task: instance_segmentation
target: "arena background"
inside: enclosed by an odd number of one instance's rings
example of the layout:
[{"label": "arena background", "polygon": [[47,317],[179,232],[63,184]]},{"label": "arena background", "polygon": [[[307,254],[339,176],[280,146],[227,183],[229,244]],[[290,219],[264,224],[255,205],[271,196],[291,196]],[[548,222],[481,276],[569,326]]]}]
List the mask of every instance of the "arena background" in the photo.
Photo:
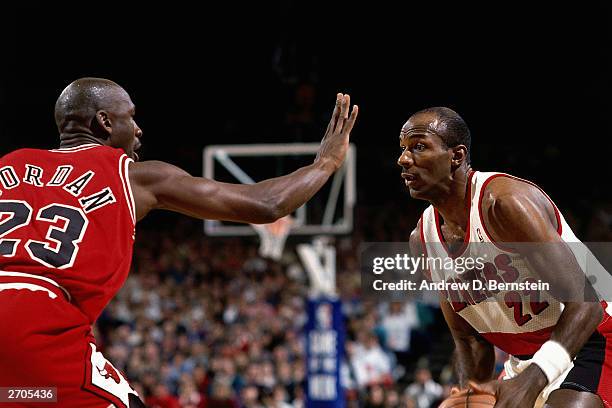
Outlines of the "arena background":
[{"label": "arena background", "polygon": [[[404,188],[397,165],[399,129],[412,112],[430,106],[450,106],[462,115],[472,130],[472,162],[475,169],[507,172],[537,182],[554,199],[580,238],[591,242],[612,240],[612,202],[610,189],[612,39],[610,5],[604,2],[496,7],[415,3],[401,8],[387,4],[327,4],[314,2],[276,1],[263,4],[127,5],[121,3],[45,5],[33,1],[5,10],[1,18],[0,154],[25,146],[51,148],[57,144],[52,108],[59,93],[70,81],[83,76],[102,76],[116,81],[131,94],[144,135],[142,158],[169,161],[201,176],[201,151],[208,144],[319,142],[337,92],[348,92],[361,109],[352,139],[358,151],[357,172],[358,196],[354,234],[337,240],[339,284],[346,311],[347,351],[387,363],[370,367],[373,375],[354,374],[365,362],[356,360],[347,374],[349,404],[369,406],[428,406],[433,399],[422,397],[436,386],[407,388],[414,381],[423,380],[427,367],[436,382],[449,386],[453,380],[448,364],[452,347],[438,309],[427,305],[402,305],[411,334],[409,348],[393,353],[387,343],[385,324],[390,306],[362,301],[358,291],[358,243],[365,241],[406,241],[425,203],[411,200]],[[110,359],[130,376],[152,406],[299,406],[304,368],[299,324],[303,324],[305,284],[290,263],[264,263],[256,257],[257,239],[205,238],[200,221],[158,212],[139,224],[133,274],[120,297],[110,305],[98,324],[98,336]],[[184,316],[191,316],[194,325],[185,325]]]}]

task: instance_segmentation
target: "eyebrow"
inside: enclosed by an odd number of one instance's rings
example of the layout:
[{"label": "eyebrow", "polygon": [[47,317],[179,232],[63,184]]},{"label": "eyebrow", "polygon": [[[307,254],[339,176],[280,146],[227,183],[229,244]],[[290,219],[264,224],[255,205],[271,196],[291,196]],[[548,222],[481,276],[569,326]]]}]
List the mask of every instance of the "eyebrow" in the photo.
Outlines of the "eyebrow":
[{"label": "eyebrow", "polygon": [[402,129],[400,133],[400,138],[407,137],[407,138],[416,137],[424,138],[428,134],[437,136],[442,138],[439,133],[432,129],[428,127],[424,128],[425,127],[414,127],[407,130]]},{"label": "eyebrow", "polygon": [[412,138],[424,138],[426,137],[428,132],[426,131],[415,130],[411,132],[412,131],[405,131],[401,130],[399,138],[401,139]]}]

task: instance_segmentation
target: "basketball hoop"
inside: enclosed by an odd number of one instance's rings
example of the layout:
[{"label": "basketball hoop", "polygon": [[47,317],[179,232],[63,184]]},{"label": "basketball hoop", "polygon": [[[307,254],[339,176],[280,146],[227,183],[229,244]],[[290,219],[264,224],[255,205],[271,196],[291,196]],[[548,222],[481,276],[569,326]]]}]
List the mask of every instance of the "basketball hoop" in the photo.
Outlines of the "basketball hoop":
[{"label": "basketball hoop", "polygon": [[294,222],[293,216],[287,215],[272,223],[266,224],[251,224],[259,236],[260,238],[260,242],[259,255],[265,258],[270,258],[276,261],[281,259],[286,240]]}]

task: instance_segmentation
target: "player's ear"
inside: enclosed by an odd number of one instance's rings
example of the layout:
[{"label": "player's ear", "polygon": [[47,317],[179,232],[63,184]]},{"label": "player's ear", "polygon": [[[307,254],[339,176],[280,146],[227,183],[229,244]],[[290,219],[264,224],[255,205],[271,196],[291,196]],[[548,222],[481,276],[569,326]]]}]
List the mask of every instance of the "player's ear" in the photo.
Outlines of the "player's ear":
[{"label": "player's ear", "polygon": [[452,152],[451,165],[453,169],[455,169],[461,166],[467,159],[467,147],[464,145],[458,145],[452,148],[451,147]]},{"label": "player's ear", "polygon": [[96,112],[95,119],[93,125],[99,129],[106,139],[109,137],[112,131],[112,124],[109,116],[107,111],[100,110]]}]

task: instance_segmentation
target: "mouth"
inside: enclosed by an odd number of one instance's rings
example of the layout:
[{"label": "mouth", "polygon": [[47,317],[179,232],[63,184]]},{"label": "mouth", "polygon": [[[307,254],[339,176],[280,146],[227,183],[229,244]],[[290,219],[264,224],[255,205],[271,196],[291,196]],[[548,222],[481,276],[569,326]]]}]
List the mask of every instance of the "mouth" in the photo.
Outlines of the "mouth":
[{"label": "mouth", "polygon": [[412,181],[416,180],[416,175],[408,173],[402,172],[401,175],[401,177],[405,179],[407,181]]},{"label": "mouth", "polygon": [[403,172],[402,171],[401,176],[405,181],[405,185],[409,187],[410,186],[415,182],[417,181],[417,176],[414,174]]},{"label": "mouth", "polygon": [[139,145],[135,146],[133,150],[134,160],[137,161],[139,160],[139,156],[137,152],[142,146],[141,144],[137,144]]}]

